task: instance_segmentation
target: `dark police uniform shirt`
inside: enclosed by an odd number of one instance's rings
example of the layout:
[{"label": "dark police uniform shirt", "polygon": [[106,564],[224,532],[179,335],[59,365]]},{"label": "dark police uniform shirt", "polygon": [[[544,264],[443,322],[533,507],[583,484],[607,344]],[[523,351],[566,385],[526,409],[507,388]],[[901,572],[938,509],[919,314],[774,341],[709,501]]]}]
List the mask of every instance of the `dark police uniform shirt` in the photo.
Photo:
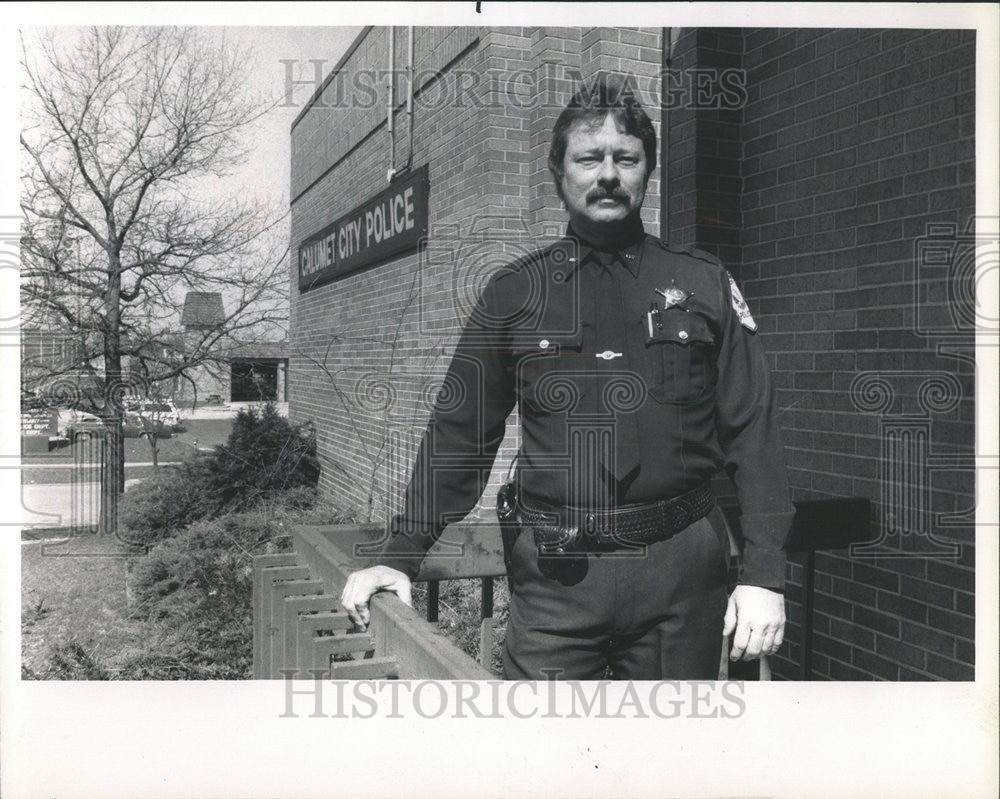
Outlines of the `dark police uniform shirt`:
[{"label": "dark police uniform shirt", "polygon": [[639,227],[622,239],[615,253],[596,251],[569,231],[559,242],[492,275],[462,334],[418,454],[402,514],[394,519],[380,562],[414,576],[423,556],[447,524],[462,520],[475,505],[486,484],[512,408],[518,406],[522,433],[516,473],[523,503],[543,510],[561,506],[595,509],[674,498],[703,484],[725,466],[736,484],[744,539],[740,583],[779,589],[784,585],[785,554],[782,549],[793,518],[769,369],[750,314],[721,263],[708,253],[665,247]]}]

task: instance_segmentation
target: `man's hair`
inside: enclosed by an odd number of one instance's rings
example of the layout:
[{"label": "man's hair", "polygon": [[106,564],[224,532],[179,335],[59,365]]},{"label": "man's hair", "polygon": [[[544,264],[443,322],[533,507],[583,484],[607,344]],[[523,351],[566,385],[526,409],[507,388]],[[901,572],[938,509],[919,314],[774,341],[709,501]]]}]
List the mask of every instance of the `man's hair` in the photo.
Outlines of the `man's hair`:
[{"label": "man's hair", "polygon": [[560,196],[564,159],[570,130],[581,120],[599,126],[609,113],[625,133],[640,139],[643,145],[646,161],[646,179],[652,172],[657,162],[657,143],[656,134],[650,119],[641,106],[624,76],[601,73],[590,82],[582,84],[568,104],[558,117],[553,129],[548,164]]}]

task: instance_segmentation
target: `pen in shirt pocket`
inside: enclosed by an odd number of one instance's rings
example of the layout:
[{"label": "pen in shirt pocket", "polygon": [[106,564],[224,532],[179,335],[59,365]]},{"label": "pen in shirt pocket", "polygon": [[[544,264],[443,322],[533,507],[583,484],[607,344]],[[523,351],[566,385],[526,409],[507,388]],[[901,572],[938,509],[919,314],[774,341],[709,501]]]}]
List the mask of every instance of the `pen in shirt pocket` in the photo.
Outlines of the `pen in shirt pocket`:
[{"label": "pen in shirt pocket", "polygon": [[662,329],[662,323],[659,309],[654,302],[650,306],[649,310],[647,313],[647,322],[648,334],[651,339],[654,335],[654,324],[656,329]]}]

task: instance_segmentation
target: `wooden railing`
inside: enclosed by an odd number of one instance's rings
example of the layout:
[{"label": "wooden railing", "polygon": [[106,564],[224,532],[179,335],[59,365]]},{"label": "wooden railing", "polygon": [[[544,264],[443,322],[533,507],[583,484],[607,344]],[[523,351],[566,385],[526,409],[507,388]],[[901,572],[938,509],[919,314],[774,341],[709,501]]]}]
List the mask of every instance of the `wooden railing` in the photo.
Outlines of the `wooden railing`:
[{"label": "wooden railing", "polygon": [[[259,556],[254,560],[254,679],[323,676],[351,679],[401,678],[406,679],[495,679],[489,668],[493,647],[493,580],[505,574],[499,529],[494,525],[451,525],[423,562],[414,582],[427,584],[427,616],[426,620],[392,594],[382,592],[371,599],[368,631],[356,633],[339,604],[340,593],[349,573],[373,563],[384,529],[380,526],[335,525],[295,527],[292,533],[293,552]],[[788,551],[806,553],[801,680],[810,678],[814,554],[817,549],[843,548],[852,541],[867,540],[871,504],[863,498],[841,498],[799,502]],[[479,663],[463,652],[436,626],[440,580],[479,578],[481,590]],[[722,504],[731,528],[739,528],[736,508]],[[725,647],[719,673],[720,680],[729,676]],[[760,679],[770,679],[769,663],[761,658]]]},{"label": "wooden railing", "polygon": [[[349,679],[378,678],[490,679],[495,677],[488,669],[493,647],[493,578],[505,575],[499,532],[495,526],[452,525],[424,560],[414,582],[427,584],[427,620],[390,594],[379,594],[371,599],[368,631],[357,633],[339,605],[339,595],[350,572],[371,564],[384,528],[372,525],[297,526],[292,532],[293,552],[259,556],[254,560],[254,679],[324,676]],[[439,581],[477,577],[481,582],[480,663],[463,652],[437,626]]]}]

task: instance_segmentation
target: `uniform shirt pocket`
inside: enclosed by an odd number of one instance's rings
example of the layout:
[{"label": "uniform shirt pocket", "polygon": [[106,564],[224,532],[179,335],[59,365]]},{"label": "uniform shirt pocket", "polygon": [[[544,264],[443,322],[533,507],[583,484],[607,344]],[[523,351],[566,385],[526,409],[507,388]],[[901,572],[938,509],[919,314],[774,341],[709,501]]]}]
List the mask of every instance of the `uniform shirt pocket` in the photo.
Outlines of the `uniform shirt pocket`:
[{"label": "uniform shirt pocket", "polygon": [[657,402],[674,404],[695,402],[703,398],[714,390],[716,380],[715,337],[706,319],[697,313],[672,308],[660,313],[661,326],[653,326],[653,334],[646,338],[646,356],[649,393]]}]

